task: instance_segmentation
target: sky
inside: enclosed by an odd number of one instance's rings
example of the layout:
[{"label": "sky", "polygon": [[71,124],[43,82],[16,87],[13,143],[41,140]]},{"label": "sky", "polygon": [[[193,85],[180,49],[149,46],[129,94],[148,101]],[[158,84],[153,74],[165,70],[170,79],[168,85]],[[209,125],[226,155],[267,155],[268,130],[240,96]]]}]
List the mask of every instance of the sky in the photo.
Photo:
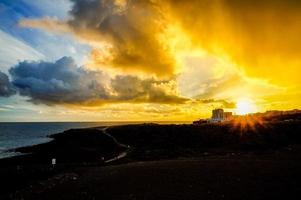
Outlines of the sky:
[{"label": "sky", "polygon": [[[263,112],[267,110],[286,110],[301,108],[301,2],[297,0],[185,0],[51,0],[0,0],[0,121],[187,121],[210,117],[212,109],[219,108],[239,114],[245,114],[251,112]],[[244,109],[237,108],[244,104]]]}]

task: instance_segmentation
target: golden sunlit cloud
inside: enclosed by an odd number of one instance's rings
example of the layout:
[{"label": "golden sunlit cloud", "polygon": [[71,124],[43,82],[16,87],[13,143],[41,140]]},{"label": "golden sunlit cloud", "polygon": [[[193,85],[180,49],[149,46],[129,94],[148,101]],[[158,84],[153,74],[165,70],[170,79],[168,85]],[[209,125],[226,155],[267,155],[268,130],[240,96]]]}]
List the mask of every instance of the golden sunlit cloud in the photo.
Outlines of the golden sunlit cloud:
[{"label": "golden sunlit cloud", "polygon": [[[240,115],[272,109],[288,109],[301,106],[301,82],[300,75],[301,63],[300,59],[301,55],[301,3],[294,0],[283,1],[279,0],[272,1],[266,0],[259,1],[245,0],[190,0],[184,1],[164,0],[148,0],[144,1],[136,0],[86,1],[74,0],[69,18],[64,21],[47,17],[40,19],[22,19],[19,24],[24,27],[38,28],[48,31],[71,35],[81,42],[89,44],[92,49],[85,66],[88,70],[104,72],[112,76],[112,80],[118,80],[122,82],[117,89],[122,90],[123,98],[118,99],[117,103],[131,99],[131,103],[149,103],[164,103],[171,104],[179,101],[181,105],[171,105],[182,113],[176,118],[190,119],[199,115],[209,116],[211,109],[217,106],[226,106],[225,102],[234,102],[237,107],[230,109]],[[119,76],[131,75],[138,78],[141,83],[136,83],[134,78],[122,81]],[[152,79],[152,84],[146,84]]]},{"label": "golden sunlit cloud", "polygon": [[[86,2],[78,1],[74,1],[74,5],[71,11],[72,18],[68,21],[64,22],[49,18],[37,19],[30,19],[21,20],[19,24],[25,27],[39,28],[54,32],[60,32],[64,33],[68,32],[79,38],[82,42],[86,42],[92,46],[93,50],[90,58],[95,66],[101,66],[101,70],[105,67],[112,67],[118,70],[134,72],[143,72],[158,76],[170,76],[174,75],[176,64],[174,57],[171,54],[171,49],[169,49],[169,43],[164,42],[168,39],[160,34],[165,31],[167,22],[161,12],[160,7],[150,1],[135,1],[137,0],[126,3],[123,1],[90,1]],[[58,29],[52,29],[57,25]]]},{"label": "golden sunlit cloud", "polygon": [[[229,58],[234,63],[245,71],[248,76],[256,77],[268,80],[275,84],[300,84],[300,79],[294,72],[300,69],[300,59],[301,49],[299,36],[301,32],[300,24],[301,18],[300,12],[301,2],[292,0],[284,1],[277,0],[273,1],[264,0],[255,2],[251,0],[240,1],[236,0],[204,0],[200,1],[194,0],[189,1],[173,1],[170,10],[176,20],[181,23],[182,30],[188,34],[196,46],[223,57]],[[182,16],[185,12],[185,17]]]}]

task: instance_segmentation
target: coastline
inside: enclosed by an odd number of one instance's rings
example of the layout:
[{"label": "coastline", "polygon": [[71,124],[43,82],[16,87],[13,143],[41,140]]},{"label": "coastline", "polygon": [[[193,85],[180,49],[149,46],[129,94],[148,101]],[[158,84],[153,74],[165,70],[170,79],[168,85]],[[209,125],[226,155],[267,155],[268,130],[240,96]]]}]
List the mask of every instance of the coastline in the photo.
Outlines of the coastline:
[{"label": "coastline", "polygon": [[[51,136],[53,140],[47,143],[16,149],[18,151],[29,154],[10,158],[0,159],[0,174],[4,181],[1,185],[3,191],[0,195],[1,199],[21,199],[18,197],[27,197],[24,199],[52,199],[59,196],[58,190],[68,191],[77,187],[89,188],[96,197],[103,197],[123,199],[112,191],[111,181],[124,183],[124,179],[129,180],[135,179],[139,180],[136,184],[141,185],[143,191],[147,190],[147,182],[154,184],[158,181],[167,181],[165,186],[161,184],[163,194],[172,186],[185,188],[192,181],[192,187],[198,187],[195,178],[203,184],[208,184],[206,180],[214,181],[217,177],[213,173],[223,173],[225,177],[237,176],[243,180],[241,183],[231,182],[230,186],[235,188],[239,184],[252,184],[247,179],[249,173],[253,173],[254,177],[249,178],[254,181],[260,181],[258,187],[269,187],[270,182],[266,180],[260,183],[261,171],[267,172],[267,178],[276,181],[274,187],[286,187],[279,196],[283,196],[285,191],[294,190],[294,196],[298,185],[293,185],[284,186],[281,180],[287,176],[286,184],[290,181],[294,183],[301,178],[301,137],[298,133],[301,129],[301,122],[291,122],[267,123],[265,127],[258,127],[256,132],[247,131],[242,135],[237,130],[233,130],[228,124],[210,124],[198,126],[192,125],[169,125],[147,124],[114,126],[106,128],[104,133],[103,127],[68,130]],[[165,176],[157,177],[163,172],[168,174],[172,173],[184,182],[179,185],[165,180]],[[133,192],[133,196],[139,198],[141,194],[131,190],[136,187],[130,183],[126,186],[116,185],[116,189],[123,191],[122,195],[126,195],[126,190]],[[99,186],[112,192],[105,195],[95,189]],[[207,195],[194,190],[196,197],[203,197]],[[56,166],[52,168],[51,161],[54,156],[57,160]],[[222,180],[216,187],[226,184],[227,180]],[[206,175],[201,171],[204,170],[213,174]],[[282,176],[278,181],[271,178]],[[62,199],[70,199],[70,196],[63,196]],[[224,188],[219,189],[227,194]],[[75,191],[73,198],[78,197]],[[153,186],[159,192],[160,188]],[[244,192],[242,187],[240,195]],[[146,175],[145,179],[139,178]],[[90,185],[94,180],[95,184]],[[53,185],[50,189],[48,185]],[[67,191],[65,195],[69,195]]]},{"label": "coastline", "polygon": [[0,144],[0,159],[5,158],[11,157],[16,155],[20,155],[20,153],[14,153],[14,149],[22,147],[28,147],[48,142],[52,140],[49,136],[54,134],[61,133],[67,130],[71,129],[92,128],[103,127],[124,125],[135,124],[151,123],[168,124],[185,124],[189,122],[185,121],[186,122],[175,121],[147,122],[131,121],[105,121],[103,122],[0,122],[0,127],[1,131],[0,136],[1,139]]}]

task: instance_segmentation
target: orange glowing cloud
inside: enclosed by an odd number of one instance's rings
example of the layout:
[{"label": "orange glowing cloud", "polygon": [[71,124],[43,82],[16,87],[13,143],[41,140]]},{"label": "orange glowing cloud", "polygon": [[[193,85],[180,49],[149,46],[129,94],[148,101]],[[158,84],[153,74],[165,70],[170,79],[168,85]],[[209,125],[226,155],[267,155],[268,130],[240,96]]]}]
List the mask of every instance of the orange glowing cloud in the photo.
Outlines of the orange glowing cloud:
[{"label": "orange glowing cloud", "polygon": [[[245,97],[253,100],[258,112],[265,109],[285,109],[301,106],[301,80],[299,76],[301,67],[301,23],[301,3],[294,0],[283,1],[279,0],[272,1],[268,0],[257,1],[247,0],[189,0],[185,1],[167,0],[148,0],[144,1],[136,0],[86,1],[74,0],[69,18],[64,22],[53,18],[31,19],[24,19],[20,21],[20,26],[27,27],[40,28],[45,30],[74,36],[78,41],[87,43],[93,48],[86,65],[96,71],[103,71],[112,70],[111,76],[125,75],[139,76],[139,81],[146,85],[147,80],[152,80],[151,86],[144,86],[138,85],[138,91],[125,87],[120,89],[129,91],[128,96],[137,97],[131,102],[169,102],[168,98],[181,102],[182,110],[194,116],[199,112],[208,113],[209,108],[205,108],[201,105],[209,106],[204,100],[212,99],[216,106],[220,106],[224,100],[237,103],[240,98]],[[132,80],[123,84],[137,84]],[[141,87],[149,92],[138,92]],[[193,99],[197,99],[198,103],[194,103]]]}]

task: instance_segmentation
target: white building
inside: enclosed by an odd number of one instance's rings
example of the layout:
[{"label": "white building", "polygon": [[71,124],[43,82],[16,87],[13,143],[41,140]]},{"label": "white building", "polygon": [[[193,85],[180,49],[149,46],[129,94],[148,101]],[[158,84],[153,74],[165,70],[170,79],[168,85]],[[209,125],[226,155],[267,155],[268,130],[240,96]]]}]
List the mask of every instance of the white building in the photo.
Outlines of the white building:
[{"label": "white building", "polygon": [[224,113],[223,109],[216,109],[212,110],[212,116],[211,120],[214,122],[219,122],[223,121],[224,117]]},{"label": "white building", "polygon": [[211,111],[213,112],[212,113],[211,122],[220,122],[231,119],[232,117],[232,112],[224,112],[224,110],[222,109],[215,109]]}]

